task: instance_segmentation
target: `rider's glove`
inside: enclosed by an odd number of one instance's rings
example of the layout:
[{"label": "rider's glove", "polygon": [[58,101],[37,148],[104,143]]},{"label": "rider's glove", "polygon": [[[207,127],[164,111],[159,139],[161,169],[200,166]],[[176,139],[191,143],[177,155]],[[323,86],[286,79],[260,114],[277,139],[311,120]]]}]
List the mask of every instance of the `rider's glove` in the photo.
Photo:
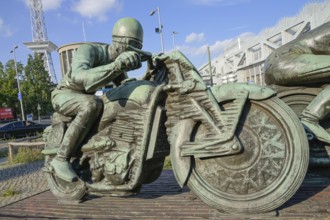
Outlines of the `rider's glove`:
[{"label": "rider's glove", "polygon": [[124,52],[117,57],[115,61],[120,65],[120,69],[123,71],[127,71],[136,69],[141,67],[141,58],[139,54],[133,51],[126,51],[128,52]]}]

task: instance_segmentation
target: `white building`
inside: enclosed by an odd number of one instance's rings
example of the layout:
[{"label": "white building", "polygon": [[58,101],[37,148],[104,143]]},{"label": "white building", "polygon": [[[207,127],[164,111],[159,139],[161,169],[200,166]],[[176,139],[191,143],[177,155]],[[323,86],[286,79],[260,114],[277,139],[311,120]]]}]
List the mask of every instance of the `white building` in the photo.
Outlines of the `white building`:
[{"label": "white building", "polygon": [[[238,38],[236,41],[226,48],[223,55],[211,61],[211,66],[213,82],[215,84],[219,84],[233,82],[243,82],[264,85],[263,65],[265,60],[272,51],[296,38],[302,33],[309,31],[329,21],[330,21],[330,0],[326,0],[321,2],[315,2],[305,5],[301,11],[294,17],[286,17],[279,21],[274,27],[264,29],[256,36],[248,38]],[[207,64],[198,69],[206,82],[210,82],[210,66]]]}]

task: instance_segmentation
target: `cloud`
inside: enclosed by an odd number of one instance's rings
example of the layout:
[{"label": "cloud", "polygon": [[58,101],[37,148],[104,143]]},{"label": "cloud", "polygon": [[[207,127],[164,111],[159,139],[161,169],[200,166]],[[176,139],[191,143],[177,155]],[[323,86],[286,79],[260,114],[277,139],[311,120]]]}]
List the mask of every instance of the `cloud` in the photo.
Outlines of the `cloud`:
[{"label": "cloud", "polygon": [[57,12],[56,15],[57,18],[62,21],[67,23],[75,25],[81,23],[81,20],[79,20],[76,18],[72,16],[67,16],[59,12]]},{"label": "cloud", "polygon": [[181,51],[188,56],[195,57],[195,56],[199,56],[205,54],[207,51],[207,46],[209,45],[203,45],[199,47],[183,45],[184,46],[177,46],[177,49]]},{"label": "cloud", "polygon": [[211,6],[217,5],[224,6],[231,6],[239,4],[246,2],[248,2],[251,0],[191,0],[192,2],[193,3],[198,5]]},{"label": "cloud", "polygon": [[10,26],[6,25],[3,19],[1,17],[0,19],[0,34],[6,37],[9,37],[13,35],[14,31]]},{"label": "cloud", "polygon": [[205,35],[204,33],[200,33],[198,34],[193,32],[193,33],[190,34],[186,36],[185,42],[188,43],[197,42],[201,42],[205,41]]},{"label": "cloud", "polygon": [[101,21],[103,21],[107,20],[107,15],[106,15],[110,10],[115,9],[120,9],[121,7],[121,3],[117,0],[92,0],[94,1],[86,0],[79,0],[78,2],[74,3],[72,10],[79,13],[81,16],[89,18],[94,18],[94,17]]},{"label": "cloud", "polygon": [[219,56],[223,54],[226,47],[232,44],[234,44],[233,43],[235,39],[231,38],[233,39],[228,39],[221,41],[219,40],[213,43],[212,45],[204,44],[198,47],[194,46],[185,45],[181,46],[177,46],[177,49],[183,52],[190,60],[196,67],[204,65],[207,61],[208,47],[210,47],[210,49],[211,57],[214,58]]},{"label": "cloud", "polygon": [[[60,8],[61,5],[64,0],[42,0],[42,5],[43,11],[51,10],[55,10],[59,8]],[[30,7],[30,0],[23,0],[27,7]]]},{"label": "cloud", "polygon": [[229,31],[234,31],[239,30],[246,29],[250,26],[248,25],[241,25],[243,26],[238,26],[230,28]]},{"label": "cloud", "polygon": [[227,39],[223,41],[216,41],[213,45],[212,44],[210,48],[211,52],[216,53],[214,54],[219,54],[223,53],[224,49],[230,45],[234,40],[232,37],[231,39]]},{"label": "cloud", "polygon": [[197,47],[193,46],[189,46],[185,45],[183,46],[179,46],[176,48],[180,50],[184,53],[190,56],[198,56],[203,55],[207,53],[207,49],[208,45],[210,47],[210,51],[214,54],[219,54],[223,53],[224,49],[233,42],[233,39],[228,39],[221,41],[219,40],[214,43],[215,44],[209,45],[205,44],[201,46]]},{"label": "cloud", "polygon": [[51,10],[55,10],[59,8],[60,8],[61,4],[62,4],[63,0],[42,0],[42,4],[43,8],[44,11]]},{"label": "cloud", "polygon": [[245,32],[241,34],[236,38],[246,39],[247,40],[255,37],[256,35],[254,33],[250,32]]},{"label": "cloud", "polygon": [[211,45],[205,44],[202,45],[198,47],[196,46],[182,45],[184,46],[177,46],[177,49],[182,51],[185,54],[192,57],[201,56],[207,54],[207,47],[209,46],[211,52],[213,56],[218,56],[223,54],[225,49],[237,42],[237,40],[239,37],[242,43],[247,42],[252,39],[255,35],[253,33],[249,32],[245,32],[236,37],[231,38],[223,40],[218,40],[212,44]]}]

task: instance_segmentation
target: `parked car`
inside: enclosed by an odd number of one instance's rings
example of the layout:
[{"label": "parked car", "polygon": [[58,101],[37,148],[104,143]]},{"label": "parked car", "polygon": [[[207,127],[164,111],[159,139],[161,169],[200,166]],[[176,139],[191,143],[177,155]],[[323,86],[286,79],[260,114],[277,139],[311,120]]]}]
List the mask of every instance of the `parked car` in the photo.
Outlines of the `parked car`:
[{"label": "parked car", "polygon": [[40,124],[30,121],[16,121],[7,123],[4,124],[0,124],[0,138],[5,139],[17,138],[37,135],[37,133],[41,132],[45,131],[43,130],[49,125],[44,124]]},{"label": "parked car", "polygon": [[7,119],[9,120],[5,119],[7,120],[0,120],[0,125],[3,124],[15,121],[15,119]]}]

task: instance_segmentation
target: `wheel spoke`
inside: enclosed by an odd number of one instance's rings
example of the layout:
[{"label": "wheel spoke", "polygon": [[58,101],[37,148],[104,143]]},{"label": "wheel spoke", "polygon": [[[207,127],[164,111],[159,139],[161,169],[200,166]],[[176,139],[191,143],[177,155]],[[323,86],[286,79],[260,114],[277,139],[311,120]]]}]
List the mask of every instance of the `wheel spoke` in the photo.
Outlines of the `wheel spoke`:
[{"label": "wheel spoke", "polygon": [[[308,165],[308,143],[303,129],[298,118],[292,117],[292,111],[282,102],[276,98],[262,102],[254,102],[248,105],[244,111],[237,129],[237,136],[243,147],[243,151],[241,154],[215,158],[203,159],[195,159],[192,177],[187,185],[208,204],[218,209],[225,211],[231,210],[235,212],[253,212],[268,211],[277,207],[287,201],[299,187],[306,173]],[[202,140],[205,136],[203,125],[201,125],[195,135],[194,140]]]}]

